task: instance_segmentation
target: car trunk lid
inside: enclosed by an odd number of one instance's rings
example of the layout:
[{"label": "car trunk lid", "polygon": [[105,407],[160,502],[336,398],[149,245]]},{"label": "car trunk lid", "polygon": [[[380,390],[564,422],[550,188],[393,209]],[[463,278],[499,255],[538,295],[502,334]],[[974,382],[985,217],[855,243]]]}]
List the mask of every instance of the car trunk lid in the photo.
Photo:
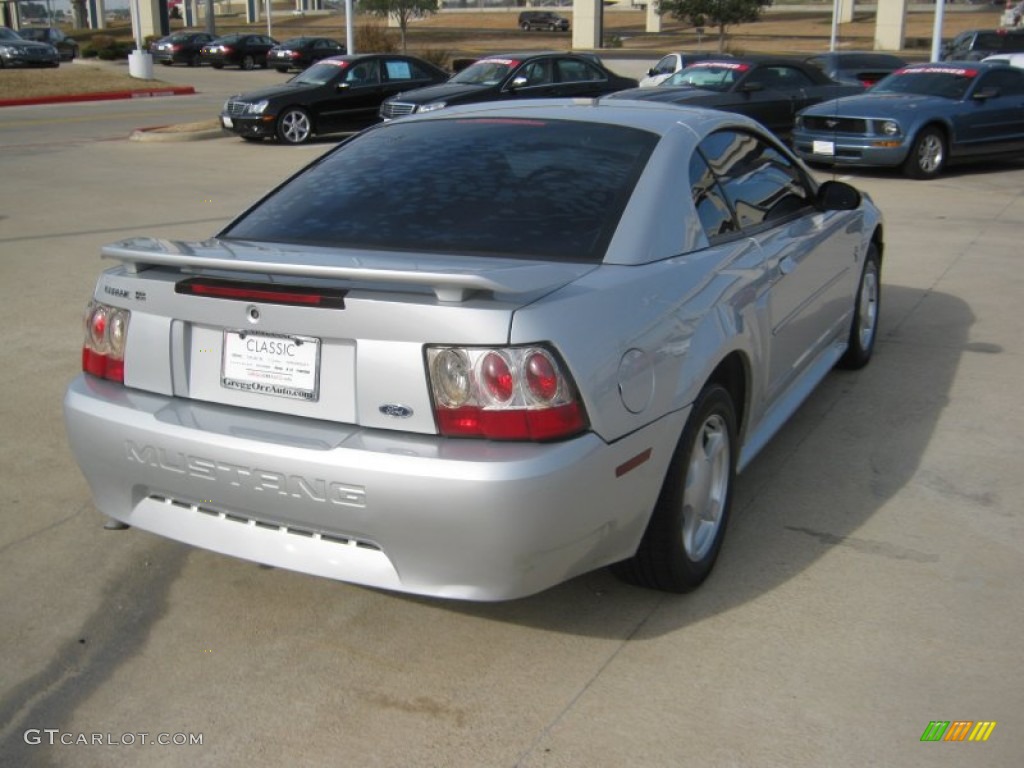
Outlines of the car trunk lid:
[{"label": "car trunk lid", "polygon": [[218,240],[198,242],[134,239],[104,247],[103,257],[119,260],[124,266],[103,273],[95,297],[132,311],[125,354],[125,385],[131,387],[197,400],[363,426],[436,434],[424,349],[426,344],[494,345],[507,343],[514,311],[596,268],[591,264],[560,264],[510,259],[401,254]]}]

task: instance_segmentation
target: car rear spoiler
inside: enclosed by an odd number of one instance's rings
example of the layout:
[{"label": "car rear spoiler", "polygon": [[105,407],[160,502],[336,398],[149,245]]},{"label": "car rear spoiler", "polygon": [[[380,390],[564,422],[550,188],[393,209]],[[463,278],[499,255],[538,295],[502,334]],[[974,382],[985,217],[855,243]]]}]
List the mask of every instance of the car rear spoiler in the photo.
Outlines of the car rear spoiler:
[{"label": "car rear spoiler", "polygon": [[463,302],[475,293],[518,294],[554,290],[594,269],[595,265],[569,262],[558,263],[501,258],[431,255],[427,264],[420,267],[416,255],[274,245],[216,240],[189,242],[138,238],[103,246],[102,257],[122,262],[133,274],[159,265],[197,273],[205,270],[241,272],[312,278],[334,279],[386,285],[412,285],[430,288],[440,302]]}]

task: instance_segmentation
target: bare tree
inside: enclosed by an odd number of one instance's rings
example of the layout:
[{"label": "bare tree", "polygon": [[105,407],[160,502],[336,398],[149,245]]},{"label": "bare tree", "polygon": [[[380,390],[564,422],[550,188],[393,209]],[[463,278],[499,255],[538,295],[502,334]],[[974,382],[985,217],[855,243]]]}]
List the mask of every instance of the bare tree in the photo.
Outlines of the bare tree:
[{"label": "bare tree", "polygon": [[399,24],[401,44],[403,53],[407,52],[406,33],[408,24],[411,19],[426,15],[432,15],[438,11],[440,0],[359,0],[359,6],[363,11],[386,18],[393,17],[397,18]]},{"label": "bare tree", "polygon": [[678,20],[690,23],[697,27],[710,26],[719,28],[719,52],[725,51],[725,31],[727,26],[758,21],[764,8],[773,4],[771,0],[660,0],[658,11],[661,15],[668,14]]}]

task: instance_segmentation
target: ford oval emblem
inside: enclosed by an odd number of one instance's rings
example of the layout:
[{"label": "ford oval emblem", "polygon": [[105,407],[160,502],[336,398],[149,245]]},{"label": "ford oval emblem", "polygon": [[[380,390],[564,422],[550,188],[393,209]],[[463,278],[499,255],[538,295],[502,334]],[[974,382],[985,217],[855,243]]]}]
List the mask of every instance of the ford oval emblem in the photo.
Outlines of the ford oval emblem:
[{"label": "ford oval emblem", "polygon": [[379,411],[384,415],[399,418],[407,418],[413,416],[413,409],[404,405],[396,404],[384,404],[379,407]]}]

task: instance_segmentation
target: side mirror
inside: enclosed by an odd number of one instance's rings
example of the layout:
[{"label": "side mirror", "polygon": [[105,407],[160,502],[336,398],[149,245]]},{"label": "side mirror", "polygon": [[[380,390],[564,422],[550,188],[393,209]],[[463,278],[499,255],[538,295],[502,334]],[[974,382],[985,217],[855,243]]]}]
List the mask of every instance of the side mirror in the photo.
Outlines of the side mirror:
[{"label": "side mirror", "polygon": [[659,74],[656,69],[657,68],[652,67],[647,70],[647,75],[650,76],[655,76]]},{"label": "side mirror", "polygon": [[816,199],[816,207],[822,211],[834,211],[853,210],[859,207],[862,201],[862,195],[855,187],[843,182],[829,180],[824,182],[819,186]]},{"label": "side mirror", "polygon": [[510,85],[512,89],[524,87],[528,84],[528,79],[524,76],[516,76],[512,81]]}]

